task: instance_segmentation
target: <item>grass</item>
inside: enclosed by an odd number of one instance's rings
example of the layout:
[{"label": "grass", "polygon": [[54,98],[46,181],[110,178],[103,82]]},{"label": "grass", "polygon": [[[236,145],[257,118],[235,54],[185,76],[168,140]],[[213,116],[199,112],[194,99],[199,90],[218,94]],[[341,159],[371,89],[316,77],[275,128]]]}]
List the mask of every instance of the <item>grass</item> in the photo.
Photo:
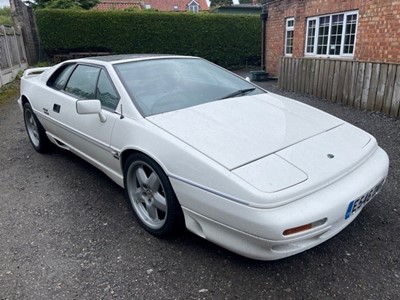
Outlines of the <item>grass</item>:
[{"label": "grass", "polygon": [[[22,77],[23,71],[20,71],[16,78],[11,82],[1,87],[0,88],[0,106],[10,102],[10,101],[15,100],[19,96],[20,90],[20,78]],[[50,66],[52,65],[48,62],[46,61],[42,61],[37,63],[34,67],[45,67]]]},{"label": "grass", "polygon": [[19,95],[20,89],[19,90],[20,85],[20,81],[18,76],[16,79],[0,88],[0,106],[1,106],[13,100],[16,100]]}]

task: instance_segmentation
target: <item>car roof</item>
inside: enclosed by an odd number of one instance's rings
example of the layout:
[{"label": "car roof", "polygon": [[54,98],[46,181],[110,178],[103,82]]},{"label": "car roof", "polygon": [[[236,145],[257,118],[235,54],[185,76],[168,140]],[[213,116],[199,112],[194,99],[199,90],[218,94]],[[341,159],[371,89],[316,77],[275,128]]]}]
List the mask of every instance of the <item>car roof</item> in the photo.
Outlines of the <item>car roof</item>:
[{"label": "car roof", "polygon": [[115,55],[101,56],[89,57],[81,59],[79,60],[92,60],[104,62],[113,63],[124,61],[139,60],[147,59],[162,58],[172,57],[177,58],[190,57],[188,56],[171,55],[167,54],[122,54],[120,55]]}]

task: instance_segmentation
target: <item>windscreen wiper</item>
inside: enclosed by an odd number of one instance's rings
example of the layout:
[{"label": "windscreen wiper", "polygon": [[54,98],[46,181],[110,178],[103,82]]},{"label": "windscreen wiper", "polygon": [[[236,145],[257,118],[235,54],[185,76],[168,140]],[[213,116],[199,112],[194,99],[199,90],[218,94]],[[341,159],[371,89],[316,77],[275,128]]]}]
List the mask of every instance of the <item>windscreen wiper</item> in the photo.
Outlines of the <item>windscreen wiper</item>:
[{"label": "windscreen wiper", "polygon": [[219,99],[219,100],[235,97],[240,95],[242,96],[246,94],[255,90],[257,88],[246,88],[248,89],[244,89],[238,90],[227,95]]}]

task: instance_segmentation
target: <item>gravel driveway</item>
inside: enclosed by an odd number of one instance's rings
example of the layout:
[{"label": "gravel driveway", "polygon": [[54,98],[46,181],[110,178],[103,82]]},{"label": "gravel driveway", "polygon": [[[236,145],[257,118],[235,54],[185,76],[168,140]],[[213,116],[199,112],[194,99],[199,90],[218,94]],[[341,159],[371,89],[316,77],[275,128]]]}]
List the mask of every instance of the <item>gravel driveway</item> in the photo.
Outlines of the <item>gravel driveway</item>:
[{"label": "gravel driveway", "polygon": [[[259,262],[241,257],[186,232],[174,239],[158,239],[146,233],[135,220],[123,196],[123,190],[99,171],[74,155],[62,150],[56,150],[46,155],[37,154],[30,145],[23,124],[22,115],[14,101],[0,107],[0,130],[1,142],[0,165],[0,299],[249,299],[400,299],[400,211],[399,202],[400,170],[400,120],[291,93],[283,94],[320,108],[366,130],[375,136],[380,144],[389,154],[391,161],[390,174],[383,190],[348,228],[327,242],[302,254],[275,262]],[[269,82],[269,89],[279,91]]]}]

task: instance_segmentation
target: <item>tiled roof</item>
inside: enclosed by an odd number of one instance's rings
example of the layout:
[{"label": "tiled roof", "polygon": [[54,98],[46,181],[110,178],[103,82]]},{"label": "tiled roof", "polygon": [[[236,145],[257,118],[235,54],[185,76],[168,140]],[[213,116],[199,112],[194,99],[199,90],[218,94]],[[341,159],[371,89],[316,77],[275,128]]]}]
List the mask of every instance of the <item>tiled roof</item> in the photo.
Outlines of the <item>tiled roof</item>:
[{"label": "tiled roof", "polygon": [[[147,7],[149,5],[151,9],[156,9],[160,11],[187,11],[187,7],[189,3],[193,2],[193,0],[146,0],[142,0],[143,8]],[[208,6],[206,0],[194,0],[194,1],[198,3],[200,7],[199,10],[208,10]],[[177,7],[177,9],[174,8]]]},{"label": "tiled roof", "polygon": [[133,7],[141,8],[139,0],[100,0],[100,2],[92,9],[99,10],[109,10],[113,9],[117,10],[121,10]]}]

